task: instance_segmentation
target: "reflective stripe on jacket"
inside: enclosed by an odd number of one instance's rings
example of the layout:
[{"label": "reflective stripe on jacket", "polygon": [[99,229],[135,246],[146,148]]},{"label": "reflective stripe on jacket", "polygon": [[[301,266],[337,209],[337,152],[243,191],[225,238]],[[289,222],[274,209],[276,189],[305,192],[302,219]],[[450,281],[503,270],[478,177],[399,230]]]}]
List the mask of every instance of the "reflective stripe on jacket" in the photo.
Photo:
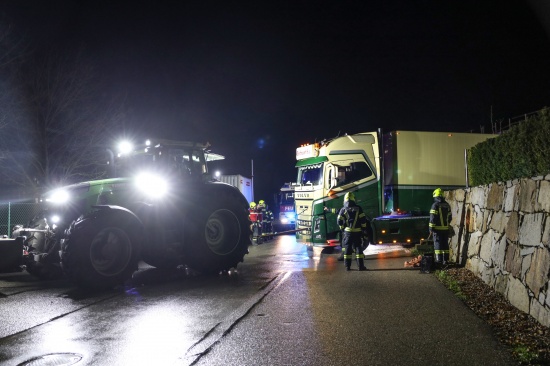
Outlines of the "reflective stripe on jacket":
[{"label": "reflective stripe on jacket", "polygon": [[366,232],[366,227],[367,223],[366,216],[363,211],[362,208],[351,201],[345,203],[344,207],[340,210],[337,219],[338,225],[342,231],[351,232]]},{"label": "reflective stripe on jacket", "polygon": [[430,213],[429,229],[434,230],[444,231],[449,230],[449,224],[452,218],[451,210],[450,206],[443,198],[437,197],[431,208]]}]

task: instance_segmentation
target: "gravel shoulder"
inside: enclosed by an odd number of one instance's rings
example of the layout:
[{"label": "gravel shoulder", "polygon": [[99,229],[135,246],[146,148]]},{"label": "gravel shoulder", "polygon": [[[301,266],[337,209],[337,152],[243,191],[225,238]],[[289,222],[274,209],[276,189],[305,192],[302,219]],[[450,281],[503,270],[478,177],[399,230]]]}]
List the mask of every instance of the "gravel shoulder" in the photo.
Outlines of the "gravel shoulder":
[{"label": "gravel shoulder", "polygon": [[466,305],[493,328],[497,337],[505,346],[509,347],[520,365],[550,365],[550,329],[542,325],[531,316],[517,309],[502,295],[486,284],[470,271],[464,268],[450,266],[435,272],[436,276],[452,291],[464,301]]}]

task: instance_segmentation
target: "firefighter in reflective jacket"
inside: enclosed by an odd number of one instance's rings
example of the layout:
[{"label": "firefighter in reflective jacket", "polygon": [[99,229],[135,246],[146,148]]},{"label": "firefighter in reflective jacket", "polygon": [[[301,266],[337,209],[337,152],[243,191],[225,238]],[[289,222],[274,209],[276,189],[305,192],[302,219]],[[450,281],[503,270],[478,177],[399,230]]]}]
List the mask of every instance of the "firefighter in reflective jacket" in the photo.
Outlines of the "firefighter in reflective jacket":
[{"label": "firefighter in reflective jacket", "polygon": [[429,228],[430,232],[433,236],[435,257],[435,262],[441,264],[446,264],[449,259],[449,225],[452,218],[451,210],[450,206],[443,196],[443,191],[439,188],[433,191],[434,202],[431,207],[430,214]]},{"label": "firefighter in reflective jacket", "polygon": [[345,247],[344,258],[344,262],[346,270],[350,270],[354,250],[355,250],[358,267],[360,271],[366,270],[364,263],[364,257],[362,245],[362,240],[367,238],[367,219],[361,207],[356,204],[354,195],[352,192],[348,192],[344,198],[344,206],[339,212],[337,219],[338,224],[342,233],[342,247]]}]

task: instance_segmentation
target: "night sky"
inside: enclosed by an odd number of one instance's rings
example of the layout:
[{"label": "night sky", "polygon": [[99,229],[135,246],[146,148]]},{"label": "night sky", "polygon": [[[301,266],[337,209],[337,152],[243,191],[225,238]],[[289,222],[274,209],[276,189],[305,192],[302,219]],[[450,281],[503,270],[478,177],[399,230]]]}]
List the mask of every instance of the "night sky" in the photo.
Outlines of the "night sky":
[{"label": "night sky", "polygon": [[152,136],[182,140],[210,141],[213,151],[227,156],[221,168],[223,174],[240,174],[250,177],[253,160],[256,201],[264,198],[267,202],[283,183],[294,180],[295,149],[302,143],[381,128],[385,131],[398,129],[467,132],[491,131],[491,120],[506,120],[550,105],[550,44],[548,6],[541,6],[542,1],[493,0],[313,1],[152,1],[148,2],[94,1],[36,1],[14,0],[0,2],[1,21],[35,48],[80,49],[106,82],[105,93],[124,97],[129,111],[125,134],[141,138]]}]

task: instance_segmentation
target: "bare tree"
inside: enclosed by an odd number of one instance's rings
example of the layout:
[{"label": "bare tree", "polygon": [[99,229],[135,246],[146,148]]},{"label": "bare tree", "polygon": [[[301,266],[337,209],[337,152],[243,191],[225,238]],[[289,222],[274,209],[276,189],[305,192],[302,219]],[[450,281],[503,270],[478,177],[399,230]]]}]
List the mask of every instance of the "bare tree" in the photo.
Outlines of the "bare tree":
[{"label": "bare tree", "polygon": [[[23,41],[16,41],[13,35],[12,27],[0,21],[0,72],[6,72],[6,74],[1,74],[0,83],[0,105],[3,111],[10,109],[7,90],[9,90],[9,83],[6,77],[9,71],[9,66],[12,65],[18,61],[24,53]],[[0,130],[7,125],[8,113],[0,113]],[[2,159],[2,155],[0,155],[0,159]]]},{"label": "bare tree", "polygon": [[103,100],[93,67],[88,63],[84,62],[81,53],[74,55],[61,54],[50,50],[47,54],[33,54],[12,68],[14,77],[9,81],[11,91],[5,101],[8,108],[2,112],[6,126],[0,135],[0,153],[4,158],[0,163],[0,175],[13,184],[25,188],[26,192],[35,195],[45,189],[84,180],[97,179],[105,174],[106,155],[105,151],[110,131],[116,128],[122,117],[121,108]]}]

